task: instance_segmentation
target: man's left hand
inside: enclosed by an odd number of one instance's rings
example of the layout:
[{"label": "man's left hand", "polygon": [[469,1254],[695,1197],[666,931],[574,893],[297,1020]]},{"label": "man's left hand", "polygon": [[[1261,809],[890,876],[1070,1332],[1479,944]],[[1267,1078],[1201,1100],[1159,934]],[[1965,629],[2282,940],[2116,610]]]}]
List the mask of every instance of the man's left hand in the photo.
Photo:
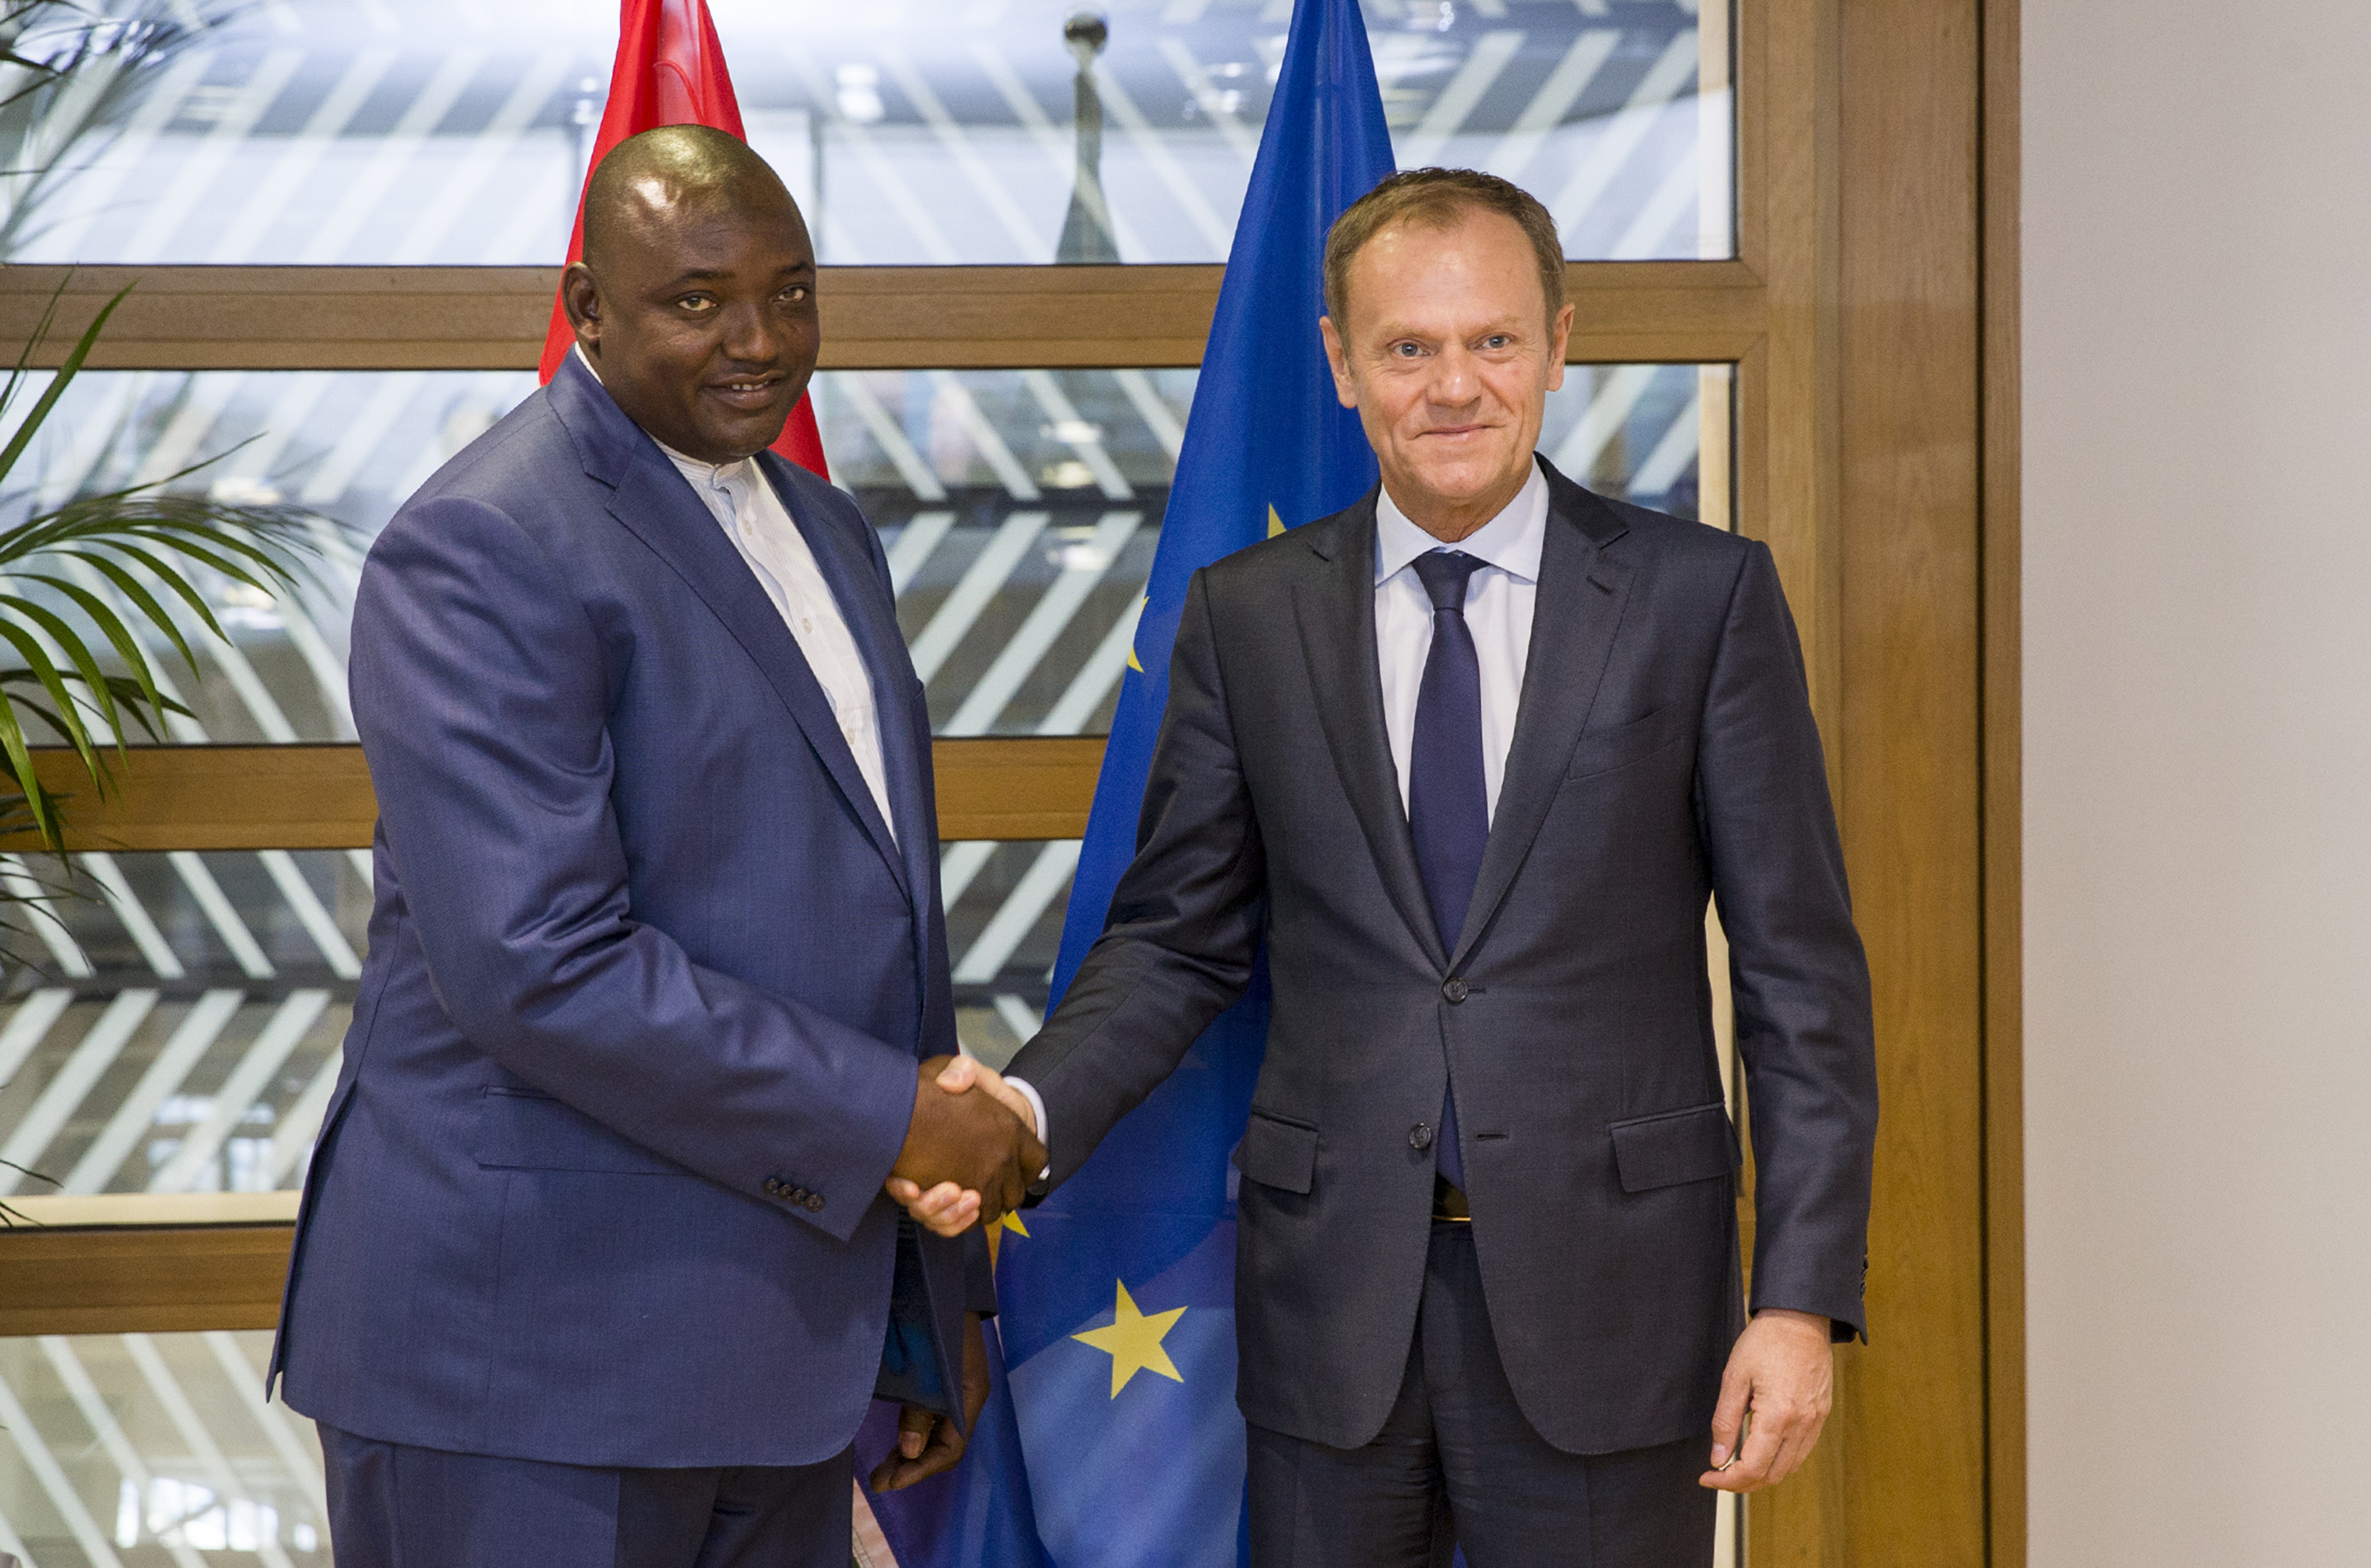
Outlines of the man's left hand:
[{"label": "man's left hand", "polygon": [[960,1426],[949,1418],[919,1406],[907,1405],[900,1413],[897,1445],[871,1473],[870,1487],[875,1493],[896,1491],[954,1468],[967,1447],[966,1434],[977,1421],[989,1395],[989,1382],[983,1332],[978,1314],[966,1314],[962,1384],[965,1418]]},{"label": "man's left hand", "polygon": [[[1756,1314],[1731,1351],[1712,1424],[1711,1468],[1699,1480],[1704,1487],[1741,1493],[1754,1492],[1785,1479],[1801,1464],[1814,1447],[1833,1402],[1833,1356],[1829,1319],[1815,1314],[1767,1308]],[[1749,1410],[1752,1424],[1739,1450],[1739,1431]]]}]

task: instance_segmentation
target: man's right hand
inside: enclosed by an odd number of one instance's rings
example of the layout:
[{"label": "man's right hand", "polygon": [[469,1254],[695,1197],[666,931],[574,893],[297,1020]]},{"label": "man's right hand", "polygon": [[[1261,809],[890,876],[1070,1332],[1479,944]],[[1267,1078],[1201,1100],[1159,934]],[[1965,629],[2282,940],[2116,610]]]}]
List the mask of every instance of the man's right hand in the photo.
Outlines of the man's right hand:
[{"label": "man's right hand", "polygon": [[[974,1219],[991,1223],[1021,1204],[1029,1182],[1046,1164],[1046,1150],[1032,1131],[997,1096],[945,1088],[941,1077],[958,1058],[939,1055],[919,1065],[914,1109],[906,1141],[892,1169],[889,1190],[899,1202],[950,1185],[958,1190],[964,1228]],[[943,1211],[931,1228],[943,1233],[957,1213]]]}]

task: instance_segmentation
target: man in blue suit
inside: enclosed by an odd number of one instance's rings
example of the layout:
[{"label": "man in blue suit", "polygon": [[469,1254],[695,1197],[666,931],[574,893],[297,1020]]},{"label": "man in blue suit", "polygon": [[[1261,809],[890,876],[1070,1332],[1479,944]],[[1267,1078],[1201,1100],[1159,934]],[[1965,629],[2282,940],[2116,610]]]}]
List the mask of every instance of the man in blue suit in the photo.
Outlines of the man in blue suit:
[{"label": "man in blue suit", "polygon": [[351,662],[354,712],[380,803],[370,951],[339,1083],[309,1173],[275,1360],[290,1402],[319,1424],[340,1564],[678,1568],[848,1562],[853,1433],[878,1388],[908,1402],[903,1440],[873,1482],[898,1486],[954,1463],[986,1379],[977,1317],[994,1307],[982,1242],[921,1234],[882,1193],[893,1172],[926,1188],[953,1182],[990,1219],[1043,1168],[1043,1150],[1000,1104],[934,1083],[956,1043],[938,883],[929,724],[876,536],[847,496],[769,454],[818,356],[813,250],[796,208],[770,168],[724,133],[675,126],[622,144],[587,187],[584,259],[562,283],[578,346],[553,381],[445,467],[402,507],[371,552],[357,596]]}]

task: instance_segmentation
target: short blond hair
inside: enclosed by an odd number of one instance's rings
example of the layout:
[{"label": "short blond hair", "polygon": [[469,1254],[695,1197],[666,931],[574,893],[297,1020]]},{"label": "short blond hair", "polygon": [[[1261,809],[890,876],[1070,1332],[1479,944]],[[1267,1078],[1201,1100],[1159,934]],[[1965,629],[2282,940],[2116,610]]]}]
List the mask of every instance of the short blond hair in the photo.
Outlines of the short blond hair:
[{"label": "short blond hair", "polygon": [[1550,327],[1566,304],[1565,259],[1554,218],[1534,196],[1504,179],[1476,170],[1428,167],[1393,173],[1342,213],[1329,231],[1323,262],[1325,307],[1339,328],[1345,317],[1350,267],[1358,253],[1382,229],[1401,223],[1438,229],[1452,228],[1470,212],[1483,211],[1509,217],[1521,227],[1533,249]]}]

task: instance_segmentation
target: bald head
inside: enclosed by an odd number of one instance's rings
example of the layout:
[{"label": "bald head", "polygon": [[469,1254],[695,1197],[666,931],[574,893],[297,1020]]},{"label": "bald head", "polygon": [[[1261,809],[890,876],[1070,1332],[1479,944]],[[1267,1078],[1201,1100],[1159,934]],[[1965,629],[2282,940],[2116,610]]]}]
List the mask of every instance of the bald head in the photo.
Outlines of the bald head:
[{"label": "bald head", "polygon": [[772,169],[740,140],[723,132],[689,125],[655,129],[623,142],[604,158],[586,186],[583,258],[564,273],[561,296],[581,348],[609,395],[636,423],[667,447],[711,462],[732,461],[771,445],[806,386],[819,350],[814,251],[797,207]]},{"label": "bald head", "polygon": [[700,125],[675,125],[647,131],[619,143],[596,167],[588,184],[584,205],[584,258],[596,271],[629,236],[641,240],[672,216],[700,211],[763,223],[787,216],[804,229],[795,203],[774,169],[746,143],[725,132]]}]

